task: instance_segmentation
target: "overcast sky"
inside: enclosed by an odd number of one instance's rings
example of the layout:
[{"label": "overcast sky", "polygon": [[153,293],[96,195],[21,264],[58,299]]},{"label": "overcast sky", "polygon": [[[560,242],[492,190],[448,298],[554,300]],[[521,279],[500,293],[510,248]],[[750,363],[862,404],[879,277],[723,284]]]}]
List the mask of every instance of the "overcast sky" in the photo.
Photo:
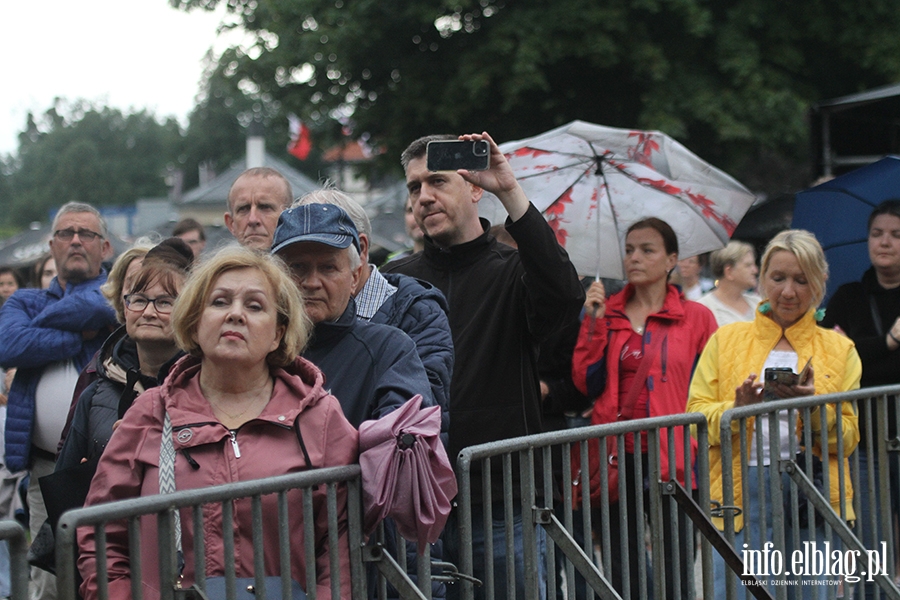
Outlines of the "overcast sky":
[{"label": "overcast sky", "polygon": [[216,37],[216,30],[225,14],[194,11],[188,13],[171,8],[165,0],[4,0],[0,8],[0,154],[11,154],[18,148],[17,134],[23,130],[28,110],[41,114],[51,106],[54,97],[95,100],[124,111],[147,108],[159,116],[174,115],[184,124],[197,94],[205,54],[213,45],[220,53],[230,40]]}]

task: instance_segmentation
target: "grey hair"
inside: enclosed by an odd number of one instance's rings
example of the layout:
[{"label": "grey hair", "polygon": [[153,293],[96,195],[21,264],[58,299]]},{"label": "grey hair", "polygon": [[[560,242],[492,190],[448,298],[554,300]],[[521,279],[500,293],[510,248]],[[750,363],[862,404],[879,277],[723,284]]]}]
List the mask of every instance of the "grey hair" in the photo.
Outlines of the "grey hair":
[{"label": "grey hair", "polygon": [[275,169],[268,167],[254,167],[246,170],[239,175],[229,190],[227,198],[228,211],[233,214],[232,191],[236,182],[245,177],[272,178],[281,181],[285,188],[285,194],[282,199],[282,208],[286,208],[290,206],[293,195],[292,187],[289,180],[281,173]]},{"label": "grey hair", "polygon": [[327,204],[337,206],[345,211],[353,222],[359,234],[364,234],[371,239],[372,231],[370,220],[363,207],[349,196],[326,182],[326,187],[310,192],[294,201],[291,208],[303,205],[314,204]]},{"label": "grey hair", "polygon": [[65,214],[76,213],[89,213],[94,215],[98,220],[101,235],[104,239],[108,239],[108,230],[106,221],[96,208],[86,203],[76,202],[72,201],[65,204],[58,210],[53,220],[51,229],[55,232],[59,221]]},{"label": "grey hair", "polygon": [[355,245],[351,243],[347,248],[348,255],[350,263],[351,270],[356,270],[361,264],[361,258],[360,254]]}]

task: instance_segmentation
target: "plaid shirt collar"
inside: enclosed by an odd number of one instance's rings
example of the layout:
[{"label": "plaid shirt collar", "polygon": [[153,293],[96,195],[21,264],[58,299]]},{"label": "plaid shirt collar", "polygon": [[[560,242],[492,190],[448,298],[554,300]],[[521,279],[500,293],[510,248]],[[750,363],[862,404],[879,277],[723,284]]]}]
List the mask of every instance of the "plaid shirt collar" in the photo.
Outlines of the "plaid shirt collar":
[{"label": "plaid shirt collar", "polygon": [[390,284],[374,265],[370,265],[371,269],[370,275],[363,288],[355,299],[357,307],[357,317],[369,321],[375,314],[385,301],[397,291],[397,287]]}]

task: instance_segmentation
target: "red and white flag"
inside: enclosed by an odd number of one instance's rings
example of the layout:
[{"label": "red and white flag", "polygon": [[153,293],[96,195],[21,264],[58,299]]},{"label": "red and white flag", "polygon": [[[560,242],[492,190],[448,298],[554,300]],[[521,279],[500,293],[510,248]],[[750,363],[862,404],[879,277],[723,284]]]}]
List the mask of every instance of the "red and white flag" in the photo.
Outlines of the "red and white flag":
[{"label": "red and white flag", "polygon": [[291,138],[287,148],[288,152],[300,160],[306,160],[311,150],[312,146],[310,138],[309,129],[295,114],[288,115],[289,123],[289,130]]}]

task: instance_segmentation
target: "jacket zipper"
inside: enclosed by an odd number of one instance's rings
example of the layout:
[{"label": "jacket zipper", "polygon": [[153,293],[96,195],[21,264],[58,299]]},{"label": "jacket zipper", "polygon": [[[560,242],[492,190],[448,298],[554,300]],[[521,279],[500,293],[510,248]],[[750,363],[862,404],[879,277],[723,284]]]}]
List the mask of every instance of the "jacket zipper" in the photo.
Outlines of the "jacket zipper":
[{"label": "jacket zipper", "polygon": [[231,443],[233,447],[235,458],[239,459],[241,456],[240,450],[237,442],[236,435],[236,430],[229,430],[230,437]]}]

